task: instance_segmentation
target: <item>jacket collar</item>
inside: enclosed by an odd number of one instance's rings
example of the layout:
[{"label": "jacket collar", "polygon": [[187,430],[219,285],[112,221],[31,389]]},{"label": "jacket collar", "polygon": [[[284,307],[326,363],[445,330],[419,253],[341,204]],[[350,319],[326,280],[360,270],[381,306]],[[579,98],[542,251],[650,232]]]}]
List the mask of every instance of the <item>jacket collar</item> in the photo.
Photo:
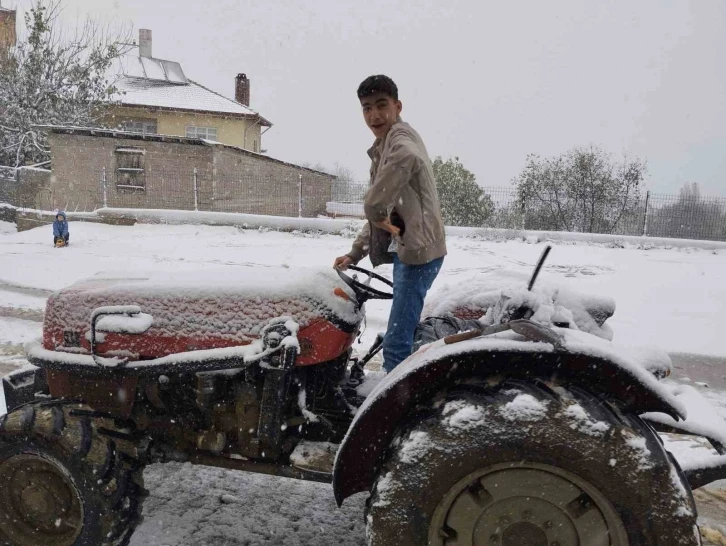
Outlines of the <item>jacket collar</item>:
[{"label": "jacket collar", "polygon": [[402,118],[399,116],[396,121],[391,128],[384,138],[376,138],[371,148],[370,147],[367,151],[368,156],[373,160],[380,158],[381,153],[390,132],[396,125],[403,122]]}]

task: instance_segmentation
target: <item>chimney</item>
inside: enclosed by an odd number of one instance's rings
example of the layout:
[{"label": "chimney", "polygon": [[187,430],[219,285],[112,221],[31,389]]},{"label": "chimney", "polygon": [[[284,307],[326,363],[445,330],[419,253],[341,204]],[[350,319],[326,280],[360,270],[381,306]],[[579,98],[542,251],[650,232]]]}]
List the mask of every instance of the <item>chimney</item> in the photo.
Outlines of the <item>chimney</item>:
[{"label": "chimney", "polygon": [[249,106],[250,102],[250,81],[244,73],[237,74],[235,81],[235,100],[240,103]]},{"label": "chimney", "polygon": [[148,29],[139,29],[139,56],[141,57],[152,58],[152,31]]},{"label": "chimney", "polygon": [[16,11],[5,8],[4,9],[0,3],[0,60],[2,60],[2,54],[11,48],[16,46],[17,37],[16,30]]}]

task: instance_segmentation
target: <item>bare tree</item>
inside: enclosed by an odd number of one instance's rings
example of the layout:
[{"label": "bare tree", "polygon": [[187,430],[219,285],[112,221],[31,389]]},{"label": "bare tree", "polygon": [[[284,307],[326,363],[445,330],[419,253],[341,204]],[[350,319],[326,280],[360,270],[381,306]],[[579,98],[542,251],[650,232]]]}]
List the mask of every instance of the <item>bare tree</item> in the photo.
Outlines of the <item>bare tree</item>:
[{"label": "bare tree", "polygon": [[34,0],[25,17],[27,39],[19,42],[0,66],[0,165],[20,166],[45,161],[50,157],[46,134],[36,128],[40,125],[98,126],[103,103],[110,100],[115,93],[114,78],[110,72],[114,61],[128,50],[132,29],[105,26],[89,18],[69,34],[63,31],[59,18],[62,8],[62,0]]},{"label": "bare tree", "polygon": [[[528,156],[525,168],[518,178],[513,181],[517,189],[520,206],[526,211],[525,215],[530,227],[571,231],[609,233],[616,231],[622,219],[632,213],[640,202],[640,190],[646,170],[646,163],[638,158],[632,159],[625,156],[618,162],[613,161],[610,155],[597,147],[587,149],[577,148],[561,156],[543,159],[535,155]],[[532,220],[537,223],[533,227]]]}]

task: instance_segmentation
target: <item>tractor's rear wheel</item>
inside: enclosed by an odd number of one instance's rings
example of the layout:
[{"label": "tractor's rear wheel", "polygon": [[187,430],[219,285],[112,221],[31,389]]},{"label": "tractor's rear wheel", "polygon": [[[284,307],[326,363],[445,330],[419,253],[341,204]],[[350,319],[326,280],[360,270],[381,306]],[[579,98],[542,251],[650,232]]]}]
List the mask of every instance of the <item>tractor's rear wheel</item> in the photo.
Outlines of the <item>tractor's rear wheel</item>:
[{"label": "tractor's rear wheel", "polygon": [[654,546],[659,544],[700,545],[694,501],[684,477],[653,431],[636,416],[629,415],[589,394],[575,389],[520,382],[507,382],[495,388],[451,392],[428,415],[421,415],[401,431],[380,471],[367,506],[368,541],[371,546],[402,544],[414,546],[470,546],[484,544],[495,546]]},{"label": "tractor's rear wheel", "polygon": [[102,426],[106,420],[95,419],[87,408],[75,404],[37,403],[24,406],[1,418],[0,425],[0,544],[16,546],[118,546],[127,544],[134,529],[141,520],[141,507],[145,491],[143,487],[142,466],[134,459],[131,445],[120,447],[125,441],[106,433],[113,430],[113,423],[108,421],[109,429]]}]

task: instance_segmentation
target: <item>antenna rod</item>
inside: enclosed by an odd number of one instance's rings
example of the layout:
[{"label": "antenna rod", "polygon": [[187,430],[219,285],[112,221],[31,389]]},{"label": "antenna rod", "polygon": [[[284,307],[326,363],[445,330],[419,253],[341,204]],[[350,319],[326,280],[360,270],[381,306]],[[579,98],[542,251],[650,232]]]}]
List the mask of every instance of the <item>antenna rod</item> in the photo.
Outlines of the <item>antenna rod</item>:
[{"label": "antenna rod", "polygon": [[543,251],[536,266],[532,276],[528,285],[528,291],[531,291],[534,285],[542,267],[547,257],[551,250],[551,245],[547,245]]}]

